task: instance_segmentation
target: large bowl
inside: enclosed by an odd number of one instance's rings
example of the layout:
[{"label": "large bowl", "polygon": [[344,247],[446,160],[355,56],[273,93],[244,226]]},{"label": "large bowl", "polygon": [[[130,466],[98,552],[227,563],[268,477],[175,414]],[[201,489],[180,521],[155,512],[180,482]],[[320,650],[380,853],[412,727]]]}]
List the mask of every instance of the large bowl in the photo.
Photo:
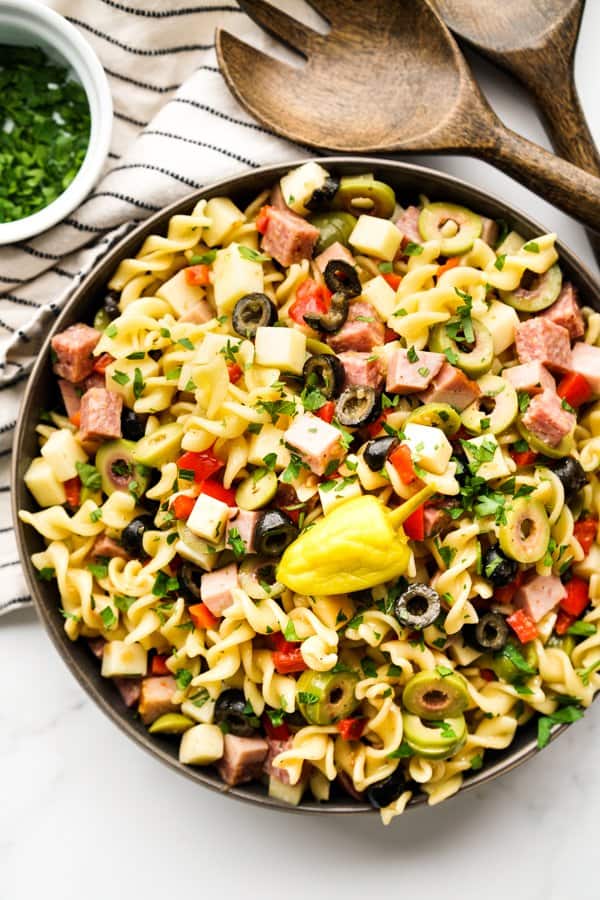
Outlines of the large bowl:
[{"label": "large bowl", "polygon": [[[83,641],[72,643],[65,634],[58,593],[54,584],[37,581],[30,556],[44,548],[42,538],[32,529],[19,521],[17,513],[20,508],[35,510],[35,503],[24,486],[23,476],[38,448],[35,428],[40,410],[51,406],[56,396],[56,378],[52,375],[49,342],[51,336],[76,321],[91,320],[109,277],[123,258],[134,256],[147,236],[154,233],[165,233],[170,216],[190,212],[199,199],[226,194],[243,206],[292,167],[294,163],[284,163],[228,179],[191,194],[151,217],[116,246],[80,285],[48,336],[29,380],[15,435],[12,474],[13,482],[12,505],[20,556],[36,609],[56,648],[70,670],[93,700],[120,728],[143,748],[194,782],[245,801],[291,811],[318,813],[372,813],[371,807],[336,792],[330,803],[305,802],[297,808],[286,806],[267,796],[265,788],[258,783],[228,789],[211,769],[187,767],[178,761],[177,748],[168,738],[150,735],[143,725],[124,704],[110,680],[101,678],[99,665]],[[336,174],[350,174],[369,171],[392,185],[403,204],[414,201],[423,193],[433,200],[445,200],[465,205],[492,218],[505,220],[529,239],[547,230],[500,200],[450,176],[411,164],[356,157],[319,158],[320,163]],[[534,720],[529,725],[519,730],[511,746],[502,752],[486,751],[484,768],[466,776],[461,791],[472,789],[516,767],[537,753]],[[577,257],[558,241],[557,246],[563,271],[576,285],[584,302],[597,307],[598,284]],[[417,795],[409,805],[409,809],[425,802],[425,796]]]}]

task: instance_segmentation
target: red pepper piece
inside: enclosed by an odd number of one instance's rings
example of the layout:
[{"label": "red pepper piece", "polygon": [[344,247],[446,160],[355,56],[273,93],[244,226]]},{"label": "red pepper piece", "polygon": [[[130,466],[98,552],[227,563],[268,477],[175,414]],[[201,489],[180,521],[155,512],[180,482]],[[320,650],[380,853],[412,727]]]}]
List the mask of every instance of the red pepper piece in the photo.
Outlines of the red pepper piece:
[{"label": "red pepper piece", "polygon": [[255,222],[258,233],[263,234],[266,232],[268,224],[271,207],[268,205],[264,205],[260,210],[258,214]]},{"label": "red pepper piece", "polygon": [[367,722],[367,718],[347,718],[339,721],[336,726],[343,739],[349,741],[354,741],[359,740],[363,733]]},{"label": "red pepper piece", "polygon": [[409,538],[416,541],[423,541],[425,538],[425,522],[424,515],[425,505],[422,505],[407,517],[403,524],[404,531]]},{"label": "red pepper piece", "polygon": [[242,368],[236,363],[230,364],[227,367],[229,381],[234,384],[238,382],[242,376],[243,372]]},{"label": "red pepper piece", "polygon": [[198,603],[188,607],[189,614],[195,626],[196,627],[202,629],[214,628],[218,623],[219,619],[212,614],[212,613],[204,603]]},{"label": "red pepper piece", "polygon": [[306,325],[304,316],[308,314],[313,315],[321,315],[328,311],[331,297],[331,293],[325,285],[318,284],[315,280],[309,278],[300,284],[296,291],[296,298],[289,308],[289,315],[292,320],[301,325]]},{"label": "red pepper piece", "polygon": [[99,356],[95,362],[93,367],[93,371],[100,374],[104,374],[105,370],[114,360],[111,354],[104,353]]},{"label": "red pepper piece", "polygon": [[188,267],[184,270],[186,282],[191,285],[198,286],[207,286],[210,282],[210,266],[206,264],[200,264]]},{"label": "red pepper piece", "polygon": [[170,675],[171,673],[166,665],[167,655],[157,654],[152,657],[151,664],[151,675]]},{"label": "red pepper piece", "polygon": [[507,617],[506,622],[513,630],[522,644],[524,644],[536,638],[538,634],[537,625],[528,613],[522,609],[517,609],[511,616]]},{"label": "red pepper piece", "polygon": [[510,604],[514,595],[523,582],[523,573],[519,570],[514,580],[505,586],[496,588],[494,591],[494,600],[501,605]]},{"label": "red pepper piece", "polygon": [[417,477],[413,464],[410,448],[406,444],[401,444],[390,454],[389,459],[401,480],[404,484],[408,485],[415,481]]},{"label": "red pepper piece", "polygon": [[191,513],[195,503],[195,498],[185,495],[179,495],[173,500],[172,508],[175,518],[179,520],[187,520]]},{"label": "red pepper piece", "polygon": [[335,411],[335,405],[334,401],[330,400],[325,403],[316,411],[316,415],[324,421],[328,423],[331,423],[333,419]]},{"label": "red pepper piece", "polygon": [[589,586],[588,581],[578,577],[572,577],[565,585],[567,596],[560,601],[560,608],[565,612],[575,617],[580,616],[588,605],[589,601]]},{"label": "red pepper piece", "polygon": [[574,534],[581,546],[586,557],[589,553],[592,545],[595,541],[598,529],[598,520],[590,517],[582,519],[575,523],[574,528]]},{"label": "red pepper piece", "polygon": [[292,645],[293,649],[289,650],[286,649],[273,651],[272,655],[276,671],[280,674],[288,674],[300,672],[306,670],[308,667],[301,654],[301,649],[299,645]]},{"label": "red pepper piece", "polygon": [[202,452],[185,452],[177,461],[178,470],[183,470],[194,471],[194,482],[201,483],[223,468],[224,462],[216,457],[212,452],[208,451]]},{"label": "red pepper piece", "polygon": [[518,466],[527,466],[534,463],[538,455],[534,450],[519,451],[511,450],[510,455]]},{"label": "red pepper piece", "polygon": [[590,385],[586,378],[580,373],[576,372],[570,372],[563,377],[557,388],[557,394],[571,406],[576,408],[592,399],[592,390]]},{"label": "red pepper piece", "polygon": [[66,495],[66,502],[71,509],[75,509],[80,506],[81,490],[81,482],[79,476],[76,476],[64,482],[64,487]]},{"label": "red pepper piece", "polygon": [[200,485],[200,493],[210,496],[232,507],[236,506],[235,497],[235,491],[224,487],[221,483],[213,479],[208,479]]},{"label": "red pepper piece", "polygon": [[383,278],[390,286],[393,290],[397,290],[397,289],[402,281],[402,276],[392,272],[390,273],[383,273]]},{"label": "red pepper piece", "polygon": [[576,620],[576,616],[570,614],[559,608],[555,625],[555,632],[559,635],[564,635]]},{"label": "red pepper piece", "polygon": [[290,737],[291,733],[287,724],[283,722],[279,725],[274,725],[270,717],[266,711],[261,718],[261,722],[267,736],[271,740],[286,741]]}]

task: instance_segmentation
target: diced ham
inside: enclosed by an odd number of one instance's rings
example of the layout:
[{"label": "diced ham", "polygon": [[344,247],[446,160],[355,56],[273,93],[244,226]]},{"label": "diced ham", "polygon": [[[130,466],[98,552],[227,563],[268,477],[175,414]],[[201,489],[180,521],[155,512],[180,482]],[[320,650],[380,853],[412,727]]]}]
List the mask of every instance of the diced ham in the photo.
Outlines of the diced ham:
[{"label": "diced ham", "polygon": [[562,407],[560,397],[553,391],[545,391],[532,398],[526,411],[522,416],[522,423],[528,429],[540,440],[552,447],[556,447],[562,439],[566,435],[574,428],[576,421],[576,416]]},{"label": "diced ham", "polygon": [[289,784],[289,772],[284,768],[273,765],[273,761],[279,754],[292,748],[293,740],[291,737],[286,740],[280,740],[268,738],[268,752],[263,765],[263,770],[266,775],[275,777],[284,784]]},{"label": "diced ham", "polygon": [[115,676],[113,680],[126,706],[130,708],[134,706],[139,702],[141,695],[141,679],[138,677],[123,677]]},{"label": "diced ham", "polygon": [[100,332],[83,323],[76,323],[52,338],[51,345],[55,355],[53,366],[54,372],[60,377],[76,384],[91,374],[94,364],[92,353],[101,337]]},{"label": "diced ham", "polygon": [[254,539],[255,531],[258,520],[260,517],[260,513],[256,511],[249,511],[240,509],[234,517],[229,519],[227,524],[226,541],[226,546],[231,546],[230,541],[230,537],[232,530],[236,530],[244,544],[245,553],[250,554],[255,552]]},{"label": "diced ham", "polygon": [[572,358],[572,370],[584,376],[589,383],[593,393],[600,396],[600,347],[594,346],[584,342],[576,342],[573,347]]},{"label": "diced ham", "polygon": [[347,320],[340,330],[328,338],[329,345],[337,352],[352,350],[357,351],[371,351],[373,347],[384,343],[385,327],[374,307],[369,303],[359,300],[350,304]]},{"label": "diced ham", "polygon": [[196,324],[203,324],[214,318],[214,313],[209,303],[205,300],[199,300],[178,320],[181,322],[186,322]]},{"label": "diced ham", "polygon": [[303,259],[312,257],[313,250],[320,233],[318,229],[307,221],[289,210],[282,210],[272,206],[269,211],[266,229],[262,239],[262,249],[284,266],[299,262]]},{"label": "diced ham", "polygon": [[555,380],[543,364],[536,360],[532,362],[522,364],[503,369],[502,375],[516,390],[528,393],[532,395],[540,393],[545,390],[555,391],[556,385]]},{"label": "diced ham", "polygon": [[566,328],[569,333],[571,340],[577,340],[583,337],[585,332],[585,324],[577,298],[577,290],[569,281],[563,285],[560,295],[553,305],[540,314],[542,318],[546,318],[555,324]]},{"label": "diced ham", "polygon": [[90,388],[83,396],[81,402],[81,413],[80,428],[82,441],[101,438],[106,439],[118,438],[122,437],[121,422],[121,417],[123,401],[121,396],[102,388]]},{"label": "diced ham", "polygon": [[91,638],[87,639],[88,645],[94,656],[98,659],[102,658],[106,641],[103,637],[99,637],[97,638]]},{"label": "diced ham", "polygon": [[83,393],[92,388],[106,388],[106,378],[104,373],[97,372],[93,372],[83,381]]},{"label": "diced ham", "polygon": [[284,435],[285,442],[302,457],[304,461],[315,474],[320,475],[324,474],[329,464],[336,460],[341,461],[345,455],[341,442],[342,438],[341,432],[332,425],[309,413],[296,417]]},{"label": "diced ham", "polygon": [[150,724],[163,714],[176,711],[178,707],[173,702],[172,697],[176,690],[176,683],[173,676],[150,676],[142,679],[138,711],[144,724]]},{"label": "diced ham", "polygon": [[347,351],[339,354],[338,358],[344,367],[345,375],[345,387],[355,385],[370,386],[377,390],[382,387],[385,375],[383,361],[378,357],[374,357],[366,352]]},{"label": "diced ham", "polygon": [[424,509],[424,520],[425,538],[431,537],[439,533],[451,521],[450,517],[445,509],[440,509],[433,506],[426,505]]},{"label": "diced ham", "polygon": [[104,534],[100,534],[96,539],[92,547],[91,554],[94,557],[119,558],[130,561],[131,557],[118,542]]},{"label": "diced ham", "polygon": [[334,242],[315,258],[315,262],[320,271],[324,272],[328,262],[332,260],[342,260],[354,265],[355,261],[353,256],[345,246],[339,242]]},{"label": "diced ham", "polygon": [[549,319],[538,316],[521,323],[517,326],[515,339],[518,358],[521,363],[526,363],[537,360],[549,369],[558,372],[566,372],[572,368],[572,357],[569,334],[566,328],[556,324]]},{"label": "diced ham", "polygon": [[477,383],[471,380],[459,369],[444,361],[442,367],[430,386],[427,390],[419,394],[419,399],[424,403],[435,402],[446,403],[454,407],[459,411],[463,410],[471,403],[480,396],[481,391]]},{"label": "diced ham", "polygon": [[439,353],[420,350],[412,352],[406,349],[400,349],[392,352],[388,358],[388,365],[386,387],[386,391],[394,393],[407,394],[425,390],[440,371],[445,361],[445,356]]},{"label": "diced ham", "polygon": [[218,771],[223,781],[230,786],[246,783],[260,777],[262,773],[264,762],[269,750],[269,745],[265,739],[258,737],[240,737],[229,733],[224,735],[224,755],[217,764]]},{"label": "diced ham", "polygon": [[514,605],[525,610],[535,622],[539,622],[547,613],[555,609],[561,601],[567,594],[565,587],[556,575],[544,576],[537,575],[520,587],[514,596],[513,601]]},{"label": "diced ham", "polygon": [[397,228],[401,231],[405,238],[410,242],[417,243],[421,243],[422,239],[418,227],[418,222],[420,214],[420,208],[413,206],[409,206],[395,223]]},{"label": "diced ham", "polygon": [[290,210],[284,199],[280,183],[278,180],[270,193],[269,200],[269,204],[279,210]]},{"label": "diced ham", "polygon": [[482,217],[482,226],[481,239],[490,246],[494,247],[498,239],[499,233],[499,228],[497,222],[494,220],[486,217]]},{"label": "diced ham", "polygon": [[239,587],[238,568],[234,562],[212,572],[204,572],[201,577],[201,600],[215,617],[220,617],[225,609],[229,607],[233,601],[232,590]]},{"label": "diced ham", "polygon": [[65,407],[66,413],[69,418],[77,413],[80,409],[81,403],[82,390],[76,385],[64,379],[59,379],[58,384],[62,400]]}]

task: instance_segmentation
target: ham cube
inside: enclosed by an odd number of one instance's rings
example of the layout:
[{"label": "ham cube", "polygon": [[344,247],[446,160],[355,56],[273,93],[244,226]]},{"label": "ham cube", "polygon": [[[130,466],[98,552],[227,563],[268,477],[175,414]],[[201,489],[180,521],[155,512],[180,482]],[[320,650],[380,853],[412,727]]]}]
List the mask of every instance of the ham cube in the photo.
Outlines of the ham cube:
[{"label": "ham cube", "polygon": [[547,613],[555,609],[561,601],[567,594],[565,587],[557,576],[541,576],[537,575],[519,588],[514,597],[513,602],[516,607],[524,609],[535,622],[539,622]]},{"label": "ham cube", "polygon": [[132,558],[118,542],[104,534],[100,534],[96,539],[92,547],[91,553],[92,557],[120,558],[128,561]]},{"label": "ham cube", "polygon": [[283,210],[276,207],[270,207],[266,230],[262,239],[262,249],[284,266],[288,266],[294,263],[298,263],[305,258],[311,258],[315,244],[320,234],[317,228],[290,210]]},{"label": "ham cube", "polygon": [[419,394],[419,399],[424,403],[435,402],[448,404],[460,411],[464,410],[467,406],[480,396],[481,391],[477,383],[471,380],[459,369],[445,361],[428,389]]},{"label": "ham cube", "polygon": [[180,317],[179,321],[197,324],[203,324],[211,320],[215,314],[207,301],[203,300],[199,300]]},{"label": "ham cube", "polygon": [[107,439],[118,438],[122,437],[121,422],[121,417],[123,401],[121,396],[102,388],[90,388],[83,396],[81,402],[81,417],[80,424],[81,440],[84,442],[91,439]]},{"label": "ham cube", "polygon": [[419,350],[419,351],[400,349],[390,354],[388,364],[386,391],[393,393],[408,394],[425,390],[440,371],[445,361],[445,356],[440,353]]},{"label": "ham cube", "polygon": [[114,676],[113,680],[117,688],[126,707],[130,708],[136,705],[139,701],[141,697],[141,679],[138,677],[129,677]]},{"label": "ham cube", "polygon": [[600,395],[600,348],[583,342],[576,342],[573,348],[572,357],[572,370],[584,376],[589,383],[592,390],[595,395]]},{"label": "ham cube", "polygon": [[494,220],[486,217],[482,217],[482,226],[481,239],[491,247],[495,247],[499,234],[499,228],[498,223]]},{"label": "ham cube", "polygon": [[223,781],[229,786],[233,786],[251,781],[260,777],[262,773],[264,763],[269,750],[269,745],[265,739],[257,737],[240,737],[229,733],[224,736],[224,751],[223,756],[217,764],[218,771]]},{"label": "ham cube", "polygon": [[510,382],[516,391],[525,392],[532,395],[540,393],[546,390],[554,391],[556,387],[555,380],[547,369],[538,360],[533,362],[522,364],[504,369],[502,375],[506,380]]},{"label": "ham cube", "polygon": [[552,447],[556,447],[567,434],[574,428],[576,421],[576,416],[562,407],[560,398],[554,391],[546,391],[533,397],[526,411],[522,417],[522,424],[540,440]]},{"label": "ham cube", "polygon": [[69,419],[79,411],[81,404],[82,391],[78,386],[64,379],[59,379],[58,384],[64,406]]},{"label": "ham cube", "polygon": [[92,353],[101,337],[100,332],[83,323],[76,323],[52,338],[51,344],[54,355],[53,369],[56,374],[67,381],[74,383],[79,382],[91,374],[94,364]]},{"label": "ham cube", "polygon": [[409,206],[395,223],[397,227],[402,233],[407,242],[420,243],[423,241],[418,228],[418,222],[420,214],[420,208],[413,206]]},{"label": "ham cube", "polygon": [[570,282],[565,282],[557,300],[550,307],[540,314],[542,318],[546,318],[554,323],[567,329],[571,340],[577,340],[583,337],[585,332],[585,326],[583,316],[578,302],[576,289]]},{"label": "ham cube", "polygon": [[345,453],[342,444],[342,436],[340,431],[332,425],[309,413],[297,417],[284,434],[284,439],[291,449],[300,455],[309,468],[317,475],[323,475],[330,464],[336,461],[341,463]]},{"label": "ham cube", "polygon": [[369,303],[362,301],[355,301],[350,305],[348,317],[345,323],[339,331],[328,338],[328,342],[334,351],[341,352],[352,350],[370,352],[373,347],[384,343],[385,327],[374,307]]},{"label": "ham cube", "polygon": [[562,373],[572,369],[572,357],[569,334],[566,328],[556,324],[547,318],[535,317],[519,324],[516,330],[516,349],[520,363],[527,363],[533,361],[539,361],[548,369]]},{"label": "ham cube", "polygon": [[106,388],[106,378],[104,373],[93,372],[83,381],[83,389],[81,396],[88,390],[92,388]]},{"label": "ham cube", "polygon": [[333,260],[342,260],[354,266],[355,261],[353,256],[347,248],[341,243],[337,241],[333,243],[315,258],[315,262],[319,270],[323,273],[328,263]]},{"label": "ham cube", "polygon": [[275,777],[284,784],[289,784],[289,774],[288,770],[274,765],[273,761],[279,754],[291,749],[293,745],[293,738],[291,737],[285,740],[280,740],[268,738],[268,753],[263,764],[263,772],[270,777]]},{"label": "ham cube", "polygon": [[239,587],[238,568],[234,562],[226,566],[211,572],[204,572],[201,577],[201,600],[215,617],[220,617],[233,601],[232,591]]},{"label": "ham cube", "polygon": [[138,711],[142,720],[147,726],[164,714],[177,711],[178,707],[171,699],[176,690],[176,683],[173,676],[150,676],[142,679]]},{"label": "ham cube", "polygon": [[345,375],[345,387],[352,385],[369,386],[379,390],[382,386],[384,378],[384,368],[382,360],[366,352],[346,351],[338,355],[338,359],[343,364]]},{"label": "ham cube", "polygon": [[245,554],[250,554],[255,552],[254,543],[254,536],[257,523],[260,516],[260,512],[240,509],[234,517],[229,519],[227,524],[226,539],[226,546],[231,547],[235,545],[232,542],[234,536],[239,538],[243,542]]}]

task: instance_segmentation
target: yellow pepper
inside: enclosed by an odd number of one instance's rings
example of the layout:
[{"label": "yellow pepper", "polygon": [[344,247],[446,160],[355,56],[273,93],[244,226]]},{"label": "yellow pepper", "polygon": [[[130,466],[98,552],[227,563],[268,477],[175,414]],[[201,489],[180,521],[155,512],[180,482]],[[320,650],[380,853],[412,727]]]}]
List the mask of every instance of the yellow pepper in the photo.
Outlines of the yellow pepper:
[{"label": "yellow pepper", "polygon": [[406,571],[410,556],[407,537],[401,526],[402,522],[434,493],[432,486],[428,485],[391,513],[374,495],[365,495],[347,500],[318,522],[286,548],[277,571],[277,580],[295,592],[311,595],[328,594],[340,594],[368,588],[400,576]]}]

